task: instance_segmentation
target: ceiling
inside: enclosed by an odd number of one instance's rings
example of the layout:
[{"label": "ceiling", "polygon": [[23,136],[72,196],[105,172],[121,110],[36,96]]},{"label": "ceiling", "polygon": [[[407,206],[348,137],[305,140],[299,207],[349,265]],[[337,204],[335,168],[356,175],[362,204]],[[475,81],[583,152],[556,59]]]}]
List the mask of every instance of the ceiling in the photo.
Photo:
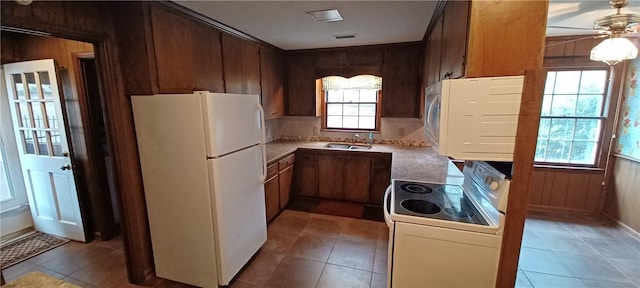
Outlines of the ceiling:
[{"label": "ceiling", "polygon": [[[181,5],[285,50],[352,46],[417,41],[422,40],[437,2],[433,0],[412,1],[264,1],[173,1]],[[570,1],[551,0],[549,6],[548,25],[591,28],[594,19],[615,13],[606,0]],[[337,8],[344,21],[317,23],[305,12]],[[548,28],[547,36],[594,34],[589,30],[560,29]],[[640,0],[631,0],[627,7],[623,8],[622,13],[640,13]],[[337,40],[332,35],[348,34],[356,33],[358,38]]]}]

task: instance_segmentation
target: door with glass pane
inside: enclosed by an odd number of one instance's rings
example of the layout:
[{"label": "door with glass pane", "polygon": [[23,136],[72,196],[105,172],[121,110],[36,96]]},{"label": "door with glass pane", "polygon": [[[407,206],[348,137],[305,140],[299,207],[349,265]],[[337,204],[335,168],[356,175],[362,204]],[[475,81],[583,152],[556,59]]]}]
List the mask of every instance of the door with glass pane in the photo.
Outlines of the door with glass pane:
[{"label": "door with glass pane", "polygon": [[21,165],[32,215],[36,230],[79,241],[85,241],[85,236],[76,187],[66,134],[54,60],[49,59],[7,64],[4,65],[10,107]]}]

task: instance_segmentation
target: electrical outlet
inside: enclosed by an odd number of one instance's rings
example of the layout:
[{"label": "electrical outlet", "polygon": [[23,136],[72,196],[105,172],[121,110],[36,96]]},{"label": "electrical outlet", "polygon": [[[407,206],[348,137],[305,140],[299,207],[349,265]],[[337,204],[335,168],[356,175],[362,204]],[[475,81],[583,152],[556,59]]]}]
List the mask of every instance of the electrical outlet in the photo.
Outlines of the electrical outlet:
[{"label": "electrical outlet", "polygon": [[315,126],[313,128],[313,135],[318,135],[319,131],[319,127]]},{"label": "electrical outlet", "polygon": [[398,128],[398,132],[399,136],[404,136],[405,134],[405,128]]}]

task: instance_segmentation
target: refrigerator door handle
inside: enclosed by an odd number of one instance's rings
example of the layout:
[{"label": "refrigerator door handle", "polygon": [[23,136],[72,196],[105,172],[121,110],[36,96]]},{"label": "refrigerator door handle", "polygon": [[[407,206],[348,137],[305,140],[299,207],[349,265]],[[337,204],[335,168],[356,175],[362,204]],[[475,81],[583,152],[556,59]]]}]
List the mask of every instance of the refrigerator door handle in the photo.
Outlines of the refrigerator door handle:
[{"label": "refrigerator door handle", "polygon": [[266,144],[261,144],[262,148],[262,155],[261,159],[262,165],[262,175],[260,175],[260,182],[263,183],[266,181],[267,175],[267,170],[266,151]]},{"label": "refrigerator door handle", "polygon": [[266,133],[265,128],[266,130],[265,117],[265,113],[263,108],[261,104],[259,103],[257,103],[257,109],[259,113],[260,123],[260,135],[261,143],[266,144]]},{"label": "refrigerator door handle", "polygon": [[264,110],[261,104],[257,102],[256,106],[259,113],[260,123],[260,135],[262,150],[262,175],[260,176],[260,180],[263,184],[264,183],[267,177],[267,172],[266,149],[266,145],[265,126]]}]

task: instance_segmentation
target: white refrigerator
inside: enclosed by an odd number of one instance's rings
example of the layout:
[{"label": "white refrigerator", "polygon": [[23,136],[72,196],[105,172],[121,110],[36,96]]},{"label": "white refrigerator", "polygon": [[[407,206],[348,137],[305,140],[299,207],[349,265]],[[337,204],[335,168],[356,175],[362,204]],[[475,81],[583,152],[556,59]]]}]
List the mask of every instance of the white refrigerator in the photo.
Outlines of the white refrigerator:
[{"label": "white refrigerator", "polygon": [[215,287],[228,284],[267,239],[264,190],[263,185],[266,175],[264,115],[258,95],[231,94],[197,92],[193,94],[132,96],[131,98],[141,164],[156,274],[159,277],[201,287]]}]

